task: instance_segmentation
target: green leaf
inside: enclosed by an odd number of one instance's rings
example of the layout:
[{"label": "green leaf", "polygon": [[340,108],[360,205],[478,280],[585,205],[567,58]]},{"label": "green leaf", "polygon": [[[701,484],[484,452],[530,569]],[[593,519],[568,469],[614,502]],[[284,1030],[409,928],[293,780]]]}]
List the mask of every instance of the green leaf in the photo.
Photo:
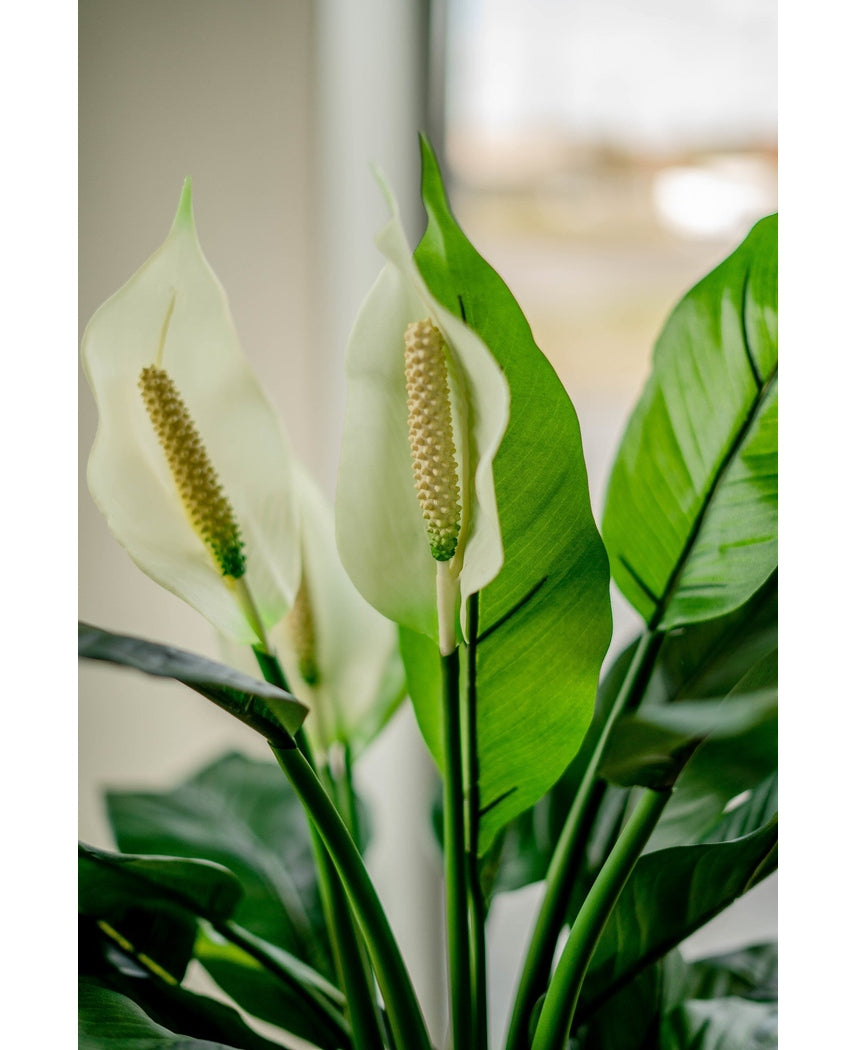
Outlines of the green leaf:
[{"label": "green leaf", "polygon": [[[731,691],[746,673],[777,647],[777,572],[743,607],[724,617],[676,629],[664,639],[640,708],[647,714],[656,706],[698,697],[719,698]],[[613,659],[599,687],[595,717],[579,753],[553,788],[536,805],[509,822],[484,860],[484,885],[498,892],[515,889],[544,878],[580,779],[607,714],[625,676],[635,650],[635,641]],[[696,751],[677,783],[674,794],[651,840],[650,849],[699,841],[709,832],[731,798],[766,774],[771,741],[776,738],[774,722],[767,721],[755,732],[729,746],[726,768],[755,771],[730,791],[716,777],[715,763],[720,759],[713,748]],[[625,791],[607,786],[588,843],[589,869],[596,872],[613,829],[621,821]],[[777,808],[775,799],[764,818],[724,838],[740,837],[767,822]],[[695,787],[694,765],[705,774]]]},{"label": "green leaf", "polygon": [[241,893],[239,883],[228,870],[211,862],[162,857],[122,855],[93,849],[80,844],[78,861],[78,906],[80,914],[105,923],[133,947],[134,953],[146,956],[177,980],[181,980],[192,955],[197,932],[196,915],[216,920],[226,918],[234,911]]},{"label": "green leaf", "polygon": [[[427,229],[415,253],[416,263],[432,294],[485,342],[504,372],[511,389],[510,421],[492,467],[505,555],[502,571],[480,592],[477,652],[477,730],[482,814],[479,849],[483,854],[500,828],[531,805],[555,783],[578,750],[591,719],[599,672],[611,633],[607,559],[592,516],[579,427],[575,410],[553,369],[534,342],[529,325],[503,281],[470,244],[451,214],[436,161],[426,141],[422,141],[422,194],[428,217]],[[440,737],[436,732],[439,693],[417,688],[410,646],[403,650],[417,716],[433,755],[441,765]]]},{"label": "green leaf", "polygon": [[734,841],[669,848],[643,856],[632,873],[605,928],[583,987],[578,1016],[582,1020],[597,1010],[607,1000],[651,963],[660,958],[771,872],[771,859],[776,855],[777,819],[757,831]]},{"label": "green leaf", "polygon": [[[254,951],[252,955],[236,944],[211,930],[202,932],[196,942],[195,955],[217,984],[248,1013],[310,1041],[323,1050],[334,1050],[350,1043],[350,1032],[342,1014],[343,998],[337,989],[296,959],[271,944],[240,930],[239,939]],[[262,958],[274,965],[263,965]]]},{"label": "green leaf", "polygon": [[686,965],[676,950],[646,968],[607,1002],[588,1022],[578,1036],[579,1050],[659,1050],[659,1030],[662,1017],[676,1005],[675,996],[681,997],[686,981]]},{"label": "green leaf", "polygon": [[79,922],[79,1046],[94,1050],[229,1050],[276,1050],[279,1045],[257,1034],[233,1008],[215,1000],[189,991],[161,977],[150,969],[145,959],[133,955],[89,919],[81,918]]},{"label": "green leaf", "polygon": [[[299,582],[298,518],[290,483],[291,453],[277,417],[242,353],[223,289],[202,253],[195,227],[189,178],[184,186],[173,226],[164,244],[92,317],[83,336],[82,359],[99,410],[99,423],[88,466],[89,490],[115,536],[145,573],[201,612],[225,635],[240,643],[258,643],[260,630],[274,626],[290,608]],[[138,386],[142,370],[151,365],[166,371],[177,388],[236,520],[247,568],[238,582],[225,574],[190,517]],[[243,584],[251,591],[254,610],[243,599]]]},{"label": "green leaf", "polygon": [[[553,788],[532,807],[517,816],[504,827],[483,859],[482,870],[482,883],[485,893],[509,891],[545,878],[553,854],[567,816],[604,724],[631,663],[638,643],[634,642],[615,657],[599,686],[594,717],[579,751]],[[611,795],[619,800],[625,796],[625,792],[608,787],[601,807],[610,808]],[[602,844],[592,830],[588,847],[596,852]]]},{"label": "green leaf", "polygon": [[237,877],[245,893],[234,913],[234,920],[258,936],[282,947],[329,978],[333,972],[316,880],[312,847],[302,807],[275,765],[232,754],[219,759],[176,788],[162,793],[110,792],[107,796],[108,815],[120,848],[127,852],[201,858],[224,865]]},{"label": "green leaf", "polygon": [[[282,1044],[275,1043],[255,1033],[234,1009],[207,997],[183,989],[157,985],[142,977],[119,980],[121,991],[93,977],[81,977],[78,986],[78,1050],[282,1050]],[[137,994],[143,999],[144,1006],[135,1000]]]},{"label": "green leaf", "polygon": [[134,637],[115,634],[80,622],[78,632],[78,651],[81,658],[104,661],[132,668],[153,676],[174,678],[198,692],[279,746],[293,746],[292,738],[306,717],[307,709],[291,695],[275,686],[252,678],[234,669],[186,651]]},{"label": "green leaf", "polygon": [[665,637],[642,702],[644,709],[655,704],[723,696],[730,692],[741,678],[761,659],[778,647],[778,581],[776,571],[748,601],[736,610],[724,616],[674,629]]},{"label": "green leaf", "polygon": [[660,1036],[660,1050],[778,1050],[777,1004],[754,1002],[736,997],[717,999],[689,1000],[673,1011],[663,1024]]},{"label": "green leaf", "polygon": [[655,786],[657,778],[665,777],[672,783],[686,762],[686,751],[691,755],[684,774],[693,784],[680,802],[681,777],[675,792],[679,806],[703,801],[707,789],[720,799],[720,808],[741,791],[759,781],[775,768],[777,752],[777,651],[758,662],[723,699],[685,700],[670,704],[643,708],[639,712],[625,715],[614,728],[601,764],[602,775],[615,782],[625,785]]},{"label": "green leaf", "polygon": [[79,909],[84,914],[107,918],[107,910],[113,901],[120,903],[128,899],[159,901],[169,900],[199,916],[215,921],[227,918],[234,912],[241,895],[240,885],[234,875],[221,865],[209,861],[112,853],[78,843]]},{"label": "green leaf", "polygon": [[670,317],[655,347],[652,373],[626,429],[611,476],[603,520],[603,533],[616,583],[649,625],[667,629],[725,614],[741,605],[769,577],[777,562],[777,217],[771,216],[759,222],[736,251],[686,295]]},{"label": "green leaf", "polygon": [[694,961],[687,968],[688,987],[686,997],[690,999],[713,999],[733,996],[765,1002],[778,1002],[778,947],[776,942],[768,942]]},{"label": "green leaf", "polygon": [[[764,657],[739,681],[724,701],[682,701],[668,706],[645,709],[642,714],[661,725],[703,732],[705,719],[716,723],[691,758],[677,781],[672,797],[647,847],[651,851],[673,845],[706,840],[717,826],[720,833],[722,817],[743,808],[734,801],[744,795],[743,804],[776,772],[778,757],[777,712],[777,650]],[[764,807],[762,820],[725,837],[738,837],[756,829],[777,807],[776,793],[770,810]]]}]

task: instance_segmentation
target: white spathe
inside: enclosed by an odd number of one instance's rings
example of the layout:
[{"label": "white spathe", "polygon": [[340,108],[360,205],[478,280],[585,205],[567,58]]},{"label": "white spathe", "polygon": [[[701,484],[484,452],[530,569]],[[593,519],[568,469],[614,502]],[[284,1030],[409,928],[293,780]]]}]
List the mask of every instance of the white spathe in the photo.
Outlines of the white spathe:
[{"label": "white spathe", "polygon": [[[491,465],[509,421],[510,391],[504,374],[483,340],[435,299],[418,270],[406,240],[395,201],[384,185],[392,215],[376,242],[388,261],[360,310],[349,340],[346,358],[348,397],[336,500],[336,533],[341,559],[351,579],[369,603],[393,621],[438,640],[436,572],[414,486],[409,444],[404,359],[404,333],[409,323],[429,318],[442,334],[449,349],[449,374],[463,509],[461,536],[457,551],[449,566],[464,618],[467,597],[485,587],[500,572],[504,555]],[[461,637],[466,637],[465,618],[460,624]]]},{"label": "white spathe", "polygon": [[143,367],[156,364],[171,376],[200,434],[239,525],[247,562],[245,581],[265,631],[277,623],[291,607],[299,580],[299,522],[292,495],[291,453],[275,412],[260,388],[241,349],[223,289],[201,251],[193,218],[190,179],[185,182],[174,224],[163,246],[93,316],[84,333],[82,351],[84,368],[98,405],[99,423],[88,466],[89,490],[115,536],[145,573],[192,605],[226,636],[237,643],[260,642],[241,595],[241,586],[223,576],[187,515],[137,386]]}]

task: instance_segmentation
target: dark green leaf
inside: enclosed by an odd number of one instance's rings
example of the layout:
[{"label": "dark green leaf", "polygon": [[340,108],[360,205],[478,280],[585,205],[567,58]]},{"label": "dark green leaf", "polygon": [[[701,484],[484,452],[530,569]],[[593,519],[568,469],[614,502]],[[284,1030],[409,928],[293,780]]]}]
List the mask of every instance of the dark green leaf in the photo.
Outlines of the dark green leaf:
[{"label": "dark green leaf", "polygon": [[[499,829],[543,795],[554,784],[578,750],[591,719],[599,671],[611,633],[607,559],[592,516],[580,434],[575,410],[553,369],[534,343],[528,323],[502,280],[466,239],[449,209],[438,166],[429,146],[423,141],[422,194],[428,216],[427,230],[415,253],[416,264],[434,296],[480,335],[506,374],[511,390],[510,422],[494,463],[494,478],[506,561],[497,578],[481,593],[477,652],[478,696],[477,729],[481,801],[480,852],[485,851]],[[412,662],[408,663],[408,675],[420,724],[433,754],[441,764],[440,736],[436,732],[438,693],[416,690]]]},{"label": "dark green leaf", "polygon": [[724,813],[704,834],[703,842],[726,842],[751,834],[770,821],[778,811],[778,777],[776,771],[761,781],[753,788],[744,792],[727,806]]},{"label": "dark green leaf", "polygon": [[777,648],[778,594],[777,571],[748,601],[730,614],[700,623],[688,625],[671,631],[664,640],[642,703],[645,708],[653,704],[724,696],[730,692],[740,679],[761,659]]},{"label": "dark green leaf", "polygon": [[600,774],[611,782],[626,787],[641,786],[659,790],[668,790],[673,786],[679,774],[701,742],[699,738],[687,738],[682,734],[632,716],[620,723],[609,737],[609,746],[599,769]]},{"label": "dark green leaf", "polygon": [[661,957],[724,909],[771,871],[777,843],[777,819],[746,837],[732,841],[670,848],[643,856],[632,873],[604,930],[582,990],[579,1015],[582,1021],[652,962]]},{"label": "dark green leaf", "polygon": [[659,1031],[661,1020],[682,998],[686,982],[686,966],[678,952],[673,951],[646,968],[616,994],[594,1015],[577,1035],[580,1050],[659,1050]]},{"label": "dark green leaf", "polygon": [[763,1002],[755,1002],[735,997],[717,999],[690,1000],[675,1009],[664,1022],[661,1033],[661,1050],[777,1050],[778,1043],[777,1022],[777,1005]]},{"label": "dark green leaf", "polygon": [[776,942],[760,944],[694,961],[687,968],[687,999],[713,999],[733,996],[767,1002],[778,1002],[778,948]]},{"label": "dark green leaf", "polygon": [[[78,1050],[282,1050],[282,1046],[258,1035],[241,1018],[235,1010],[214,1000],[183,989],[164,986],[155,989],[147,978],[126,978],[120,981],[121,991],[93,977],[81,977],[78,988]],[[133,992],[144,998],[145,1008],[135,1000]]]},{"label": "dark green leaf", "polygon": [[725,614],[741,605],[769,576],[777,564],[777,217],[771,216],[757,224],[740,247],[686,295],[671,315],[655,347],[652,373],[624,434],[609,484],[602,529],[616,582],[648,624],[671,628]]},{"label": "dark green leaf", "polygon": [[293,746],[292,736],[300,727],[308,712],[305,706],[288,693],[272,685],[255,679],[234,669],[189,652],[134,637],[114,634],[81,622],[79,626],[78,645],[79,657],[104,661],[132,668],[154,676],[172,678],[190,687],[281,747]]},{"label": "dark green leaf", "polygon": [[[742,677],[727,696],[721,699],[689,700],[644,707],[638,712],[625,715],[613,729],[601,766],[602,775],[622,785],[656,786],[655,777],[671,777],[672,784],[683,763],[687,748],[691,758],[675,792],[676,809],[685,810],[693,804],[708,802],[710,793],[720,802],[713,815],[718,816],[731,798],[768,775],[776,766],[777,744],[777,651],[772,651]],[[681,792],[685,776],[689,786]]]},{"label": "dark green leaf", "polygon": [[79,1045],[87,1050],[277,1050],[280,1046],[254,1032],[234,1009],[213,999],[192,992],[162,979],[103,933],[91,920],[83,919],[80,924]]},{"label": "dark green leaf", "polygon": [[81,913],[107,918],[105,909],[114,901],[118,903],[134,898],[139,902],[150,900],[154,905],[164,900],[172,901],[197,915],[214,921],[227,918],[234,912],[241,895],[240,885],[234,875],[222,865],[205,860],[192,860],[170,857],[119,854],[96,849],[80,843],[78,847],[79,905]]},{"label": "dark green leaf", "polygon": [[97,850],[80,845],[78,862],[79,914],[106,924],[132,946],[135,953],[144,955],[177,980],[181,980],[192,956],[197,930],[196,915],[204,915],[212,919],[222,919],[231,914],[240,898],[240,887],[234,876],[224,868],[206,861],[195,861],[165,857],[148,857],[120,855]]},{"label": "dark green leaf", "polygon": [[253,950],[252,954],[213,931],[202,932],[196,942],[195,955],[217,984],[244,1009],[252,1015],[283,1028],[325,1050],[332,1050],[350,1044],[350,1034],[343,1017],[343,998],[340,992],[317,974],[274,946],[241,930],[239,940]]},{"label": "dark green leaf", "polygon": [[310,838],[302,807],[275,764],[227,754],[173,790],[161,793],[110,792],[107,797],[108,814],[120,848],[128,852],[202,858],[222,864],[236,875],[245,893],[235,912],[235,921],[259,936],[287,950],[329,978],[332,973],[328,941],[324,927]]},{"label": "dark green leaf", "polygon": [[[743,677],[723,703],[713,701],[683,702],[647,710],[648,717],[667,720],[671,726],[700,727],[708,706],[718,720],[718,724],[694,754],[678,780],[672,798],[646,848],[651,851],[673,845],[707,840],[714,832],[717,840],[739,837],[757,829],[777,810],[777,794],[767,792],[763,786],[777,771],[777,652],[772,652]],[[746,819],[745,804],[750,801],[756,819]],[[762,795],[767,801],[758,803]]]}]

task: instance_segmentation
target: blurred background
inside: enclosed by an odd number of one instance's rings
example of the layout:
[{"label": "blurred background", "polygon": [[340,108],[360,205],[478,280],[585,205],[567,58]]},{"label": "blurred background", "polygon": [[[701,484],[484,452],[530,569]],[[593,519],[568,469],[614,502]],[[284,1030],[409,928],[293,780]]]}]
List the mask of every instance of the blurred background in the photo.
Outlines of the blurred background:
[{"label": "blurred background", "polygon": [[[657,333],[678,298],[742,239],[753,221],[776,208],[776,3],[772,0],[447,0],[286,0],[79,0],[79,297],[81,330],[98,305],[130,277],[167,234],[184,176],[193,176],[197,227],[209,260],[227,291],[242,345],[302,456],[332,497],[345,395],[342,362],[349,327],[382,262],[372,240],[387,214],[369,166],[379,165],[398,195],[413,244],[421,231],[417,130],[427,130],[441,157],[456,214],[471,241],[508,283],[576,406],[585,444],[594,514],[600,516],[608,471],[629,411],[644,382]],[[264,745],[184,689],[85,664],[80,671],[79,811],[81,839],[99,847],[112,845],[100,797],[105,786],[164,788],[231,748],[264,757]],[[358,780],[376,813],[376,836],[368,859],[435,1032],[441,1032],[444,990],[441,968],[439,861],[426,820],[435,775],[407,709],[361,762]],[[205,620],[140,574],[109,533],[87,493],[84,467],[96,425],[94,401],[80,377],[79,605],[81,620],[218,656],[217,642]],[[493,1034],[503,1028],[507,997],[539,889],[535,886],[503,899],[491,917]],[[775,929],[775,885],[770,880],[703,933],[704,949],[749,942]],[[616,595],[615,646],[628,642],[637,620]]]}]

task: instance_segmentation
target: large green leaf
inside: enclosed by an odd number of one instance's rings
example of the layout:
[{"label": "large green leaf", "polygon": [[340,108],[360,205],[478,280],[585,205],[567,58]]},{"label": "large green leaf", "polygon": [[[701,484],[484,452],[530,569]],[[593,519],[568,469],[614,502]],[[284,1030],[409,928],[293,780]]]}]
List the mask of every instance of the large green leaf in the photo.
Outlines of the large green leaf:
[{"label": "large green leaf", "polygon": [[276,1050],[280,1046],[255,1032],[232,1007],[209,997],[192,992],[153,972],[145,957],[136,956],[89,919],[81,918],[79,925],[79,1046],[88,1050],[241,1050]]},{"label": "large green leaf", "polygon": [[649,624],[669,628],[721,615],[740,606],[776,568],[777,556],[777,218],[771,215],[757,224],[740,247],[687,294],[670,316],[654,350],[653,370],[624,435],[610,479],[602,528],[614,577],[624,594]]},{"label": "large green leaf", "polygon": [[317,886],[312,847],[302,807],[275,764],[231,754],[222,757],[173,790],[161,793],[111,792],[107,795],[108,815],[120,848],[126,852],[203,858],[223,865],[236,875],[245,893],[234,913],[234,920],[255,934],[291,952],[327,977],[333,974]]},{"label": "large green leaf", "polygon": [[[486,893],[509,891],[545,878],[556,845],[581,780],[634,655],[637,643],[633,642],[614,658],[598,689],[594,718],[577,754],[551,790],[532,807],[517,816],[502,829],[482,862],[482,884]],[[600,807],[609,808],[610,801],[626,794],[608,787]],[[592,832],[588,845],[596,852],[601,844]]]},{"label": "large green leaf", "polygon": [[78,906],[80,914],[106,924],[132,946],[136,953],[144,955],[177,980],[181,980],[192,956],[197,933],[196,915],[218,920],[226,918],[234,911],[241,893],[239,883],[228,870],[211,862],[164,857],[150,857],[114,854],[80,845],[78,861]]},{"label": "large green leaf", "polygon": [[[450,211],[437,164],[428,144],[422,143],[422,194],[428,217],[427,229],[415,253],[416,264],[434,297],[484,339],[504,372],[511,389],[510,421],[492,467],[505,557],[499,576],[480,592],[477,646],[477,736],[482,814],[479,849],[484,852],[501,826],[535,802],[554,784],[578,750],[591,719],[598,676],[611,633],[607,559],[592,516],[579,427],[574,408],[554,371],[535,344],[528,323],[503,281],[469,243]],[[419,641],[409,639],[403,650],[417,716],[431,750],[441,765],[441,734],[437,733],[439,694],[435,688],[417,687],[418,671],[428,660]]]},{"label": "large green leaf", "polygon": [[[745,1032],[749,1040],[754,1033],[771,1031],[777,1000],[777,944],[765,943],[687,963],[676,949],[643,970],[604,1004],[576,1035],[574,1050],[662,1050],[663,1040],[672,1040],[685,1033],[690,1019],[696,1023],[704,1016],[711,1022],[704,1035],[696,1031],[699,1042],[688,1042],[687,1047],[718,1047],[718,1043],[702,1041],[715,1032],[726,1040],[721,1046],[743,1047],[731,1041],[734,1033]],[[739,1000],[763,1004],[763,1011],[745,1010]],[[697,1000],[718,1000],[707,1009],[698,1008]],[[747,1032],[743,1025],[750,1020]]]},{"label": "large green leaf", "polygon": [[670,848],[643,856],[632,873],[604,929],[583,987],[578,1016],[582,1021],[656,959],[660,958],[771,872],[776,854],[777,823],[775,819],[758,830],[742,838],[731,841]]},{"label": "large green leaf", "polygon": [[[285,952],[227,921],[234,911],[241,895],[240,885],[230,870],[209,861],[108,853],[79,846],[79,913],[106,924],[133,950],[180,982],[192,957],[198,958],[221,987],[250,1014],[271,1022],[328,1050],[334,1050],[350,1038],[341,1020],[340,993],[316,973]],[[208,919],[221,933],[199,931],[197,917]]]},{"label": "large green leaf", "polygon": [[[78,987],[78,1050],[233,1050],[235,1044],[196,1038],[183,1033],[177,1033],[156,1022],[129,996],[105,985],[93,978],[81,978]],[[271,1048],[277,1044],[267,1043]]]},{"label": "large green leaf", "polygon": [[[734,687],[726,697],[691,700],[643,708],[639,711],[625,715],[613,729],[601,765],[602,775],[615,782],[627,785],[654,786],[653,779],[672,766],[679,767],[684,750],[694,744],[692,757],[676,785],[675,796],[680,806],[702,803],[709,793],[720,800],[720,808],[740,792],[760,781],[777,767],[777,650],[759,661]],[[679,792],[685,777],[691,784],[690,791]]]},{"label": "large green leaf", "polygon": [[[747,672],[777,647],[777,572],[747,603],[726,616],[676,629],[665,637],[641,703],[642,712],[649,713],[653,707],[689,699],[719,698],[731,692]],[[497,892],[511,890],[544,878],[584,768],[633,657],[637,643],[633,643],[613,658],[599,688],[594,719],[578,754],[554,787],[535,805],[508,823],[485,858],[484,886]],[[700,748],[684,770],[651,841],[651,849],[699,841],[702,832],[714,824],[728,800],[749,787],[748,779],[730,791],[716,776],[716,747]],[[588,843],[589,867],[594,872],[623,815],[625,792],[611,786],[603,788],[603,798]],[[774,723],[766,722],[754,733],[728,746],[728,766],[756,772],[752,783],[766,775],[770,746],[776,735]],[[762,825],[777,808],[774,804],[768,816],[750,827],[723,837],[734,838]],[[705,773],[696,779],[696,770]]]},{"label": "large green leaf", "polygon": [[686,965],[676,949],[647,967],[604,1004],[576,1035],[572,1050],[659,1050],[659,1030],[662,1018],[684,997]]},{"label": "large green leaf", "polygon": [[81,622],[78,628],[78,651],[81,658],[108,662],[132,668],[153,676],[172,678],[190,687],[263,735],[278,746],[293,746],[292,736],[300,727],[307,714],[306,707],[288,693],[273,685],[260,681],[234,669],[189,652],[135,637],[115,634]]},{"label": "large green leaf", "polygon": [[731,613],[709,620],[675,629],[664,638],[641,704],[643,708],[656,704],[724,696],[732,690],[741,677],[778,646],[778,580],[776,571],[747,602]]},{"label": "large green leaf", "polygon": [[240,885],[234,875],[224,867],[206,860],[190,860],[182,858],[119,854],[97,849],[80,843],[78,849],[79,907],[81,913],[107,917],[106,909],[114,902],[120,905],[125,899],[134,898],[139,902],[150,901],[155,905],[164,900],[171,901],[196,915],[215,921],[227,918],[233,913],[241,895]]}]

